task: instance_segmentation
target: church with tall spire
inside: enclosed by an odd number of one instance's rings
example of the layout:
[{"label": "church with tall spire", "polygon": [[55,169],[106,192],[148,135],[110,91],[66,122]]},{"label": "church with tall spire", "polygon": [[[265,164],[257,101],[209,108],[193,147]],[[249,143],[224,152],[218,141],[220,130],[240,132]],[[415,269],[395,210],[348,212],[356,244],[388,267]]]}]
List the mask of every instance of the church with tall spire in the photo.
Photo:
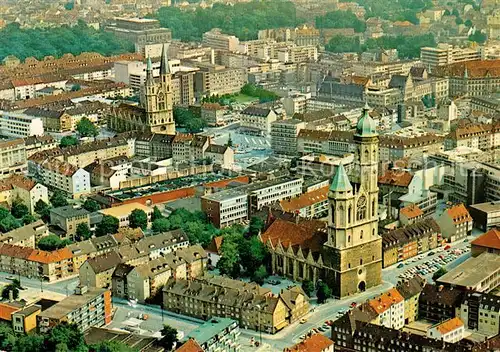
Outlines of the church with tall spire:
[{"label": "church with tall spire", "polygon": [[169,65],[167,55],[167,47],[163,45],[160,63],[159,78],[155,78],[153,74],[153,67],[150,56],[147,58],[146,71],[146,78],[141,93],[139,106],[127,104],[121,104],[112,110],[111,115],[108,120],[110,128],[118,132],[132,131],[149,132],[160,134],[175,135],[175,124],[173,114],[173,103],[172,76]]},{"label": "church with tall spire", "polygon": [[369,108],[365,106],[363,113],[357,124],[354,139],[357,146],[355,164],[351,176],[347,175],[343,166],[339,165],[331,184],[328,196],[329,200],[328,235],[327,240],[323,247],[323,260],[330,269],[325,278],[333,289],[336,296],[342,297],[364,291],[381,283],[382,257],[382,240],[378,233],[378,177],[379,139],[376,130],[376,124],[369,114]]},{"label": "church with tall spire", "polygon": [[382,240],[378,233],[378,176],[379,140],[375,121],[369,116],[369,109],[366,105],[356,127],[354,138],[356,145],[355,161],[349,176],[342,164],[338,166],[330,185],[328,195],[329,213],[327,222],[311,219],[298,219],[291,221],[279,218],[274,220],[260,237],[271,253],[271,266],[274,274],[290,277],[295,280],[309,280],[316,283],[321,280],[330,286],[335,297],[344,297],[362,292],[382,283]]}]

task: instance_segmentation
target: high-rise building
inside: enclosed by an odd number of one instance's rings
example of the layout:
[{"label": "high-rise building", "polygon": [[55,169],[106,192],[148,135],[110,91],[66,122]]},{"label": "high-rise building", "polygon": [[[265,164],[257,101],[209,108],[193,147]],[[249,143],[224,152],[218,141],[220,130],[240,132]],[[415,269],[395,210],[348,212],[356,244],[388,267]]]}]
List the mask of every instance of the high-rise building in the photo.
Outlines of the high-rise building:
[{"label": "high-rise building", "polygon": [[363,115],[357,125],[356,132],[354,136],[357,158],[352,175],[351,181],[341,163],[331,183],[329,195],[330,204],[328,231],[328,238],[323,249],[323,258],[327,261],[330,268],[326,273],[326,280],[333,289],[335,296],[342,297],[364,291],[369,288],[380,284],[382,264],[381,255],[381,238],[378,234],[378,186],[377,182],[378,164],[378,146],[379,140],[374,120],[370,117],[368,107],[364,108]]}]

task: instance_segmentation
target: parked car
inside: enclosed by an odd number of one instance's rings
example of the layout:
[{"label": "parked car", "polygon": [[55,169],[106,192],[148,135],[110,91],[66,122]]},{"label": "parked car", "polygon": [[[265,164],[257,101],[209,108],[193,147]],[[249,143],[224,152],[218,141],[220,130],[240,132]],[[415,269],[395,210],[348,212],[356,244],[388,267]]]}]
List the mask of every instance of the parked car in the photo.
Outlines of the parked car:
[{"label": "parked car", "polygon": [[405,266],[403,265],[405,264],[401,263],[396,267],[398,268],[402,268]]}]

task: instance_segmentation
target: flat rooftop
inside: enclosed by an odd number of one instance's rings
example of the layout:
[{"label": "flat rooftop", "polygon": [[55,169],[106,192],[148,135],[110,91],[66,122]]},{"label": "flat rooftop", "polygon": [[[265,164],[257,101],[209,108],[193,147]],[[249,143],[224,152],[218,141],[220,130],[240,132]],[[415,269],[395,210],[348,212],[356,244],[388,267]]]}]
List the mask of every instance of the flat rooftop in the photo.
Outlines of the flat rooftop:
[{"label": "flat rooftop", "polygon": [[470,258],[447,273],[438,279],[438,283],[448,284],[453,286],[470,287],[477,290],[482,290],[479,286],[482,282],[496,272],[500,271],[500,255],[485,252],[477,257]]},{"label": "flat rooftop", "polygon": [[500,201],[496,201],[498,202],[492,202],[480,203],[469,206],[472,208],[474,208],[487,213],[491,212],[500,211]]},{"label": "flat rooftop", "polygon": [[100,210],[99,209],[100,214],[113,216],[117,218],[130,214],[133,210],[138,209],[142,210],[147,213],[152,211],[152,209],[146,206],[139,203],[128,203],[130,204],[125,204],[113,207]]},{"label": "flat rooftop", "polygon": [[128,188],[120,190],[108,192],[107,195],[120,200],[124,200],[131,199],[174,190],[184,188],[199,186],[204,184],[231,178],[231,177],[219,174],[211,173],[199,174],[178,178],[170,179],[147,185]]},{"label": "flat rooftop", "polygon": [[92,288],[82,295],[76,294],[67,297],[61,301],[44,311],[39,314],[40,317],[44,317],[52,319],[60,319],[66,316],[70,313],[83,306],[97,297],[103,294],[107,289]]},{"label": "flat rooftop", "polygon": [[189,334],[186,339],[192,338],[196,340],[201,346],[218,334],[222,332],[233,324],[237,323],[236,321],[228,318],[221,318],[217,317],[211,319],[191,332]]}]

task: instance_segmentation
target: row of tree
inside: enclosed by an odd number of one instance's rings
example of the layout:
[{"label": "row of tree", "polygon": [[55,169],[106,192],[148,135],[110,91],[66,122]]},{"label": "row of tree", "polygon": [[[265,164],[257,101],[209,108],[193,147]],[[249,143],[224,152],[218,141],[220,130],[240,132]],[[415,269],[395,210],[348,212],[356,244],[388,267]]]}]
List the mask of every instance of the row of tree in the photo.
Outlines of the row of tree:
[{"label": "row of tree", "polygon": [[29,334],[21,334],[14,332],[11,326],[6,323],[0,323],[0,350],[11,352],[33,352],[37,351],[54,352],[133,352],[137,352],[137,350],[129,347],[121,342],[117,341],[109,341],[105,340],[93,345],[86,344],[84,337],[76,325],[64,323],[58,325],[51,329],[48,333],[44,334],[31,333]]},{"label": "row of tree", "polygon": [[206,121],[200,117],[195,114],[189,109],[181,107],[174,107],[173,115],[175,123],[179,127],[185,128],[188,132],[192,133],[201,132],[207,125]]},{"label": "row of tree", "polygon": [[249,83],[247,83],[242,87],[240,92],[245,95],[257,98],[259,98],[259,102],[262,103],[274,101],[279,99],[280,98],[277,94],[273,92],[257,86],[253,84]]},{"label": "row of tree", "polygon": [[60,57],[66,53],[71,53],[77,55],[83,52],[95,52],[105,55],[113,55],[126,52],[133,52],[134,48],[132,43],[118,38],[113,34],[87,26],[83,20],[79,20],[75,26],[70,26],[64,25],[59,27],[41,28],[20,28],[19,24],[15,23],[11,23],[0,30],[0,60],[9,55],[13,55],[22,60],[28,57],[33,57],[40,59],[46,56]]},{"label": "row of tree", "polygon": [[420,51],[421,47],[428,46],[434,47],[437,44],[433,35],[429,33],[429,34],[413,36],[405,36],[401,35],[397,36],[385,36],[378,38],[369,38],[363,46],[358,37],[348,37],[339,35],[332,37],[326,46],[326,50],[332,52],[362,52],[375,49],[397,49],[399,57],[402,59],[411,58],[416,58],[420,56]]},{"label": "row of tree", "polygon": [[247,40],[256,39],[258,30],[272,28],[289,27],[293,27],[301,23],[296,17],[296,9],[294,3],[287,1],[266,1],[254,1],[247,3],[237,3],[233,5],[226,5],[218,3],[214,4],[212,8],[202,8],[198,7],[195,11],[183,11],[176,7],[161,7],[154,16],[159,19],[162,26],[172,29],[173,37],[186,41],[201,40],[202,34],[214,28],[220,28],[223,32],[236,35],[241,40]]},{"label": "row of tree", "polygon": [[365,31],[366,27],[365,21],[358,19],[356,15],[350,11],[334,11],[328,12],[323,16],[317,16],[315,19],[315,24],[316,28],[354,28],[355,32],[362,33]]}]

